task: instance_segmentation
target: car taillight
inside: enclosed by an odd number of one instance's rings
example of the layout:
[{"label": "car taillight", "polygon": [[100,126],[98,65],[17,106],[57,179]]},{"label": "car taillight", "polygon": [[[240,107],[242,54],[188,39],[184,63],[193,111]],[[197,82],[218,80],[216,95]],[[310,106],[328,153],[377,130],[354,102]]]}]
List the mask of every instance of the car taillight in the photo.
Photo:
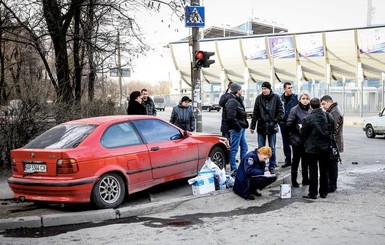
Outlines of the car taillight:
[{"label": "car taillight", "polygon": [[11,163],[12,171],[14,172],[18,172],[17,165],[16,166],[16,161],[13,157]]},{"label": "car taillight", "polygon": [[75,159],[61,159],[57,161],[57,173],[60,174],[70,174],[75,173],[79,171],[79,168],[77,163]]}]

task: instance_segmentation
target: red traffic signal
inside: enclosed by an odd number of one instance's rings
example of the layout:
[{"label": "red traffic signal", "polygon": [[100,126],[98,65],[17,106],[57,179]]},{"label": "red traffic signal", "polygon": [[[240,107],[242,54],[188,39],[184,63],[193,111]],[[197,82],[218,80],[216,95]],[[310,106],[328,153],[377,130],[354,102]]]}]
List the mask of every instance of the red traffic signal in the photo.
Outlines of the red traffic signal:
[{"label": "red traffic signal", "polygon": [[210,56],[211,56],[215,54],[215,52],[197,51],[195,54],[195,67],[198,68],[204,67],[208,67],[216,61],[213,60],[209,60]]}]

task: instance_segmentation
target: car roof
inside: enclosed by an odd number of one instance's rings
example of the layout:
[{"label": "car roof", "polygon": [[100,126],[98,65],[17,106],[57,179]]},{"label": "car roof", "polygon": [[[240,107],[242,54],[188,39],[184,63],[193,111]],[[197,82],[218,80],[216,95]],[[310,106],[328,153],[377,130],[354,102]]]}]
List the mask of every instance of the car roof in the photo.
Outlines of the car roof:
[{"label": "car roof", "polygon": [[143,119],[154,118],[153,116],[141,115],[116,115],[112,116],[106,116],[87,118],[79,119],[62,123],[65,124],[84,124],[101,125],[107,123],[114,123],[122,121],[132,120]]}]

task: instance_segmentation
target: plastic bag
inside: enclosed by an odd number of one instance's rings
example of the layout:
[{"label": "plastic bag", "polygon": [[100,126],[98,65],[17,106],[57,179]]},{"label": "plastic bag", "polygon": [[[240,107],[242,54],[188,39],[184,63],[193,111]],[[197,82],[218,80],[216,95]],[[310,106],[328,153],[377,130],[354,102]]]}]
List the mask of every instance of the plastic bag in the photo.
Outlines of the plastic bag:
[{"label": "plastic bag", "polygon": [[211,159],[212,158],[207,158],[204,165],[202,167],[200,171],[200,173],[203,172],[210,171],[214,170],[214,176],[217,180],[220,186],[226,183],[226,174],[224,169],[220,169]]}]

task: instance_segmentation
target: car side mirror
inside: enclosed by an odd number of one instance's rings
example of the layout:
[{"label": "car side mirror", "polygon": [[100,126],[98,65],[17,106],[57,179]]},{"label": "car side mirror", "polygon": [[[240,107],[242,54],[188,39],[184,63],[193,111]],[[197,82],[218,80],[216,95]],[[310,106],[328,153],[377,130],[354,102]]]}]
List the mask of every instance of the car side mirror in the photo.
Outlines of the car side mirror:
[{"label": "car side mirror", "polygon": [[183,134],[184,138],[188,138],[190,135],[190,133],[189,132],[185,130],[184,132],[183,130]]}]

